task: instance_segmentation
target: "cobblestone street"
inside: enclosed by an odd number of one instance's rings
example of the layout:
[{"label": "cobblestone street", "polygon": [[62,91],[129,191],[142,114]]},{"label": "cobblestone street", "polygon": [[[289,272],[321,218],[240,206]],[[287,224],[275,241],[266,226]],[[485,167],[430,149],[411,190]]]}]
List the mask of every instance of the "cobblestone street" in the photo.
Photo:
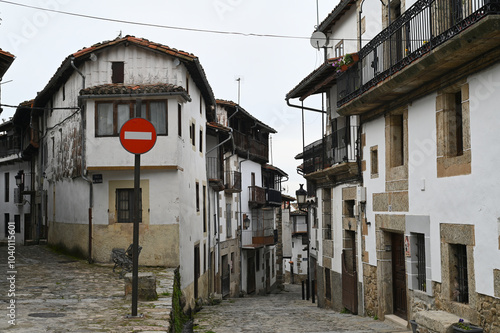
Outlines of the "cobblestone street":
[{"label": "cobblestone street", "polygon": [[158,300],[150,302],[138,302],[138,313],[144,314],[144,318],[136,319],[129,319],[125,317],[131,313],[131,301],[124,298],[124,280],[119,278],[119,273],[112,273],[112,265],[90,265],[86,262],[55,253],[44,246],[17,246],[16,251],[15,310],[15,326],[9,325],[8,308],[11,298],[7,296],[10,285],[5,276],[8,270],[7,263],[7,247],[0,247],[0,267],[2,271],[0,284],[1,294],[0,301],[1,311],[0,332],[24,332],[28,333],[49,332],[145,332],[149,331],[162,332],[168,331],[168,323],[171,306],[171,300],[173,277],[173,270],[156,268],[140,268],[140,271],[154,272],[157,279]]},{"label": "cobblestone street", "polygon": [[[24,332],[28,333],[49,332],[164,332],[168,331],[173,279],[173,270],[157,268],[141,267],[140,271],[154,272],[157,278],[157,290],[159,297],[157,301],[139,302],[138,312],[144,314],[143,318],[129,319],[125,317],[131,313],[131,301],[124,298],[124,282],[117,273],[113,273],[111,265],[90,265],[85,261],[55,253],[45,246],[16,246],[15,301],[15,325],[9,325],[9,305],[12,298],[7,295],[11,284],[5,276],[9,270],[7,266],[7,247],[0,247],[0,268],[4,273],[0,283],[1,293],[0,302],[2,318],[0,325],[0,332]],[[243,298],[224,300],[220,305],[203,307],[201,311],[195,315],[195,332],[235,333],[240,332],[371,332],[408,332],[403,328],[387,322],[376,321],[370,318],[337,313],[333,311],[321,309],[309,301],[302,300],[300,286],[287,284],[284,292],[265,296],[248,296]]]},{"label": "cobblestone street", "polygon": [[411,332],[402,327],[396,326],[392,323],[379,321],[369,317],[364,317],[347,314],[342,314],[329,310],[319,308],[309,300],[302,300],[300,285],[286,285],[283,292],[266,296],[248,296],[243,298],[224,300],[220,305],[212,306],[205,306],[200,312],[195,315],[195,327],[194,332],[201,333],[211,332],[222,333],[291,333],[295,332],[306,333],[319,333],[348,332],[357,333],[380,332]]}]

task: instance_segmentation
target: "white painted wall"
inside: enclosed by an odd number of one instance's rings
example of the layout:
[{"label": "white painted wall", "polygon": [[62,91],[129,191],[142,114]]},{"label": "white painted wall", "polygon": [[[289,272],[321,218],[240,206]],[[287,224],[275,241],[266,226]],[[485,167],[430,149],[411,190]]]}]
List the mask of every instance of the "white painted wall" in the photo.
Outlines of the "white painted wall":
[{"label": "white painted wall", "polygon": [[[190,103],[174,97],[168,99],[168,136],[158,136],[156,146],[149,152],[141,156],[141,166],[157,166],[172,165],[179,166],[178,170],[143,171],[140,178],[149,180],[149,205],[150,209],[147,213],[151,224],[179,224],[181,275],[181,284],[183,289],[193,282],[194,272],[193,262],[195,244],[200,243],[201,274],[203,274],[204,255],[203,246],[207,236],[203,231],[203,185],[208,189],[205,166],[206,139],[203,139],[203,150],[199,152],[199,129],[206,135],[206,118],[204,102],[200,113],[200,104],[201,92],[191,78],[189,84]],[[67,138],[65,134],[80,129],[80,112],[73,114],[74,110],[55,110],[47,115],[46,123],[48,128],[57,126],[46,132],[45,138],[48,143],[48,163],[52,165],[48,170],[45,188],[49,190],[48,196],[49,220],[59,222],[88,224],[89,185],[80,178],[71,179],[54,177],[54,171],[60,164],[56,154],[52,155],[51,137],[54,137],[54,148],[59,149],[62,140]],[[125,84],[139,84],[170,83],[184,86],[189,75],[184,65],[173,66],[173,57],[159,54],[133,46],[116,46],[97,52],[97,62],[86,61],[81,69],[86,77],[86,87],[111,83],[111,61],[125,61]],[[134,165],[134,156],[123,149],[118,137],[106,138],[95,137],[95,100],[85,98],[86,142],[85,162],[87,167],[109,166],[120,167]],[[103,175],[103,184],[94,184],[93,224],[108,224],[109,180],[133,180],[133,171],[95,171]],[[62,87],[54,96],[54,106],[76,106],[78,94],[82,86],[82,77],[75,71],[65,85],[65,99],[62,98]],[[177,124],[177,104],[182,102],[182,137],[178,137]],[[192,146],[189,136],[189,123],[195,123],[196,146]],[[196,211],[195,198],[195,182],[199,183],[200,212]],[[112,95],[108,100],[115,100]]]},{"label": "white painted wall", "polygon": [[334,24],[332,31],[328,35],[328,58],[333,58],[335,55],[335,46],[341,41],[339,40],[344,40],[344,54],[358,52],[357,42],[358,43],[357,15],[358,16],[357,12],[354,6],[341,17],[339,21]]},{"label": "white painted wall", "polygon": [[[377,264],[376,242],[375,225],[375,214],[373,210],[373,193],[380,193],[385,191],[385,120],[383,116],[362,125],[364,126],[363,131],[366,135],[366,144],[363,149],[363,155],[365,158],[367,167],[363,174],[363,182],[367,190],[366,197],[366,215],[367,221],[371,223],[368,227],[368,235],[365,239],[365,247],[369,254],[369,262],[372,266]],[[370,148],[373,146],[378,146],[378,178],[371,178],[371,161]]]},{"label": "white painted wall", "polygon": [[[498,253],[498,246],[500,208],[497,203],[497,199],[500,195],[500,178],[497,173],[500,162],[500,147],[495,143],[498,136],[496,130],[500,125],[500,121],[497,114],[497,97],[500,92],[500,86],[497,81],[500,76],[500,65],[496,65],[481,72],[468,77],[470,96],[470,128],[472,159],[472,174],[452,177],[437,178],[436,155],[436,114],[435,110],[436,94],[434,93],[412,102],[408,107],[409,180],[409,215],[430,215],[430,249],[425,249],[432,252],[431,267],[433,281],[441,282],[440,223],[465,224],[473,224],[475,231],[474,266],[477,292],[493,296],[493,269],[500,268],[500,257]],[[367,219],[372,222],[366,242],[366,248],[370,253],[370,264],[375,264],[376,256],[372,194],[384,192],[385,180],[385,143],[384,118],[380,117],[364,125],[366,136],[366,145],[363,152],[364,156],[370,156],[368,151],[372,145],[379,145],[379,179],[370,179],[370,159],[366,157],[367,169],[363,174],[367,193]]]},{"label": "white painted wall", "polygon": [[[14,189],[17,189],[15,178],[19,170],[23,170],[26,175],[30,172],[30,167],[28,162],[14,162],[11,164],[1,164],[0,181],[0,240],[7,240],[10,235],[9,233],[5,234],[5,224],[11,222],[15,222],[15,215],[20,215],[20,232],[14,234],[16,244],[23,244],[25,239],[25,214],[30,214],[30,207],[32,203],[29,195],[24,195],[25,202],[21,205],[15,204]],[[5,197],[6,187],[5,175],[8,174],[9,184],[8,188],[9,196],[7,202]],[[25,187],[25,191],[30,190],[32,185],[26,182]],[[5,214],[9,214],[9,220],[5,221]],[[25,181],[29,181],[30,177],[25,175]]]}]

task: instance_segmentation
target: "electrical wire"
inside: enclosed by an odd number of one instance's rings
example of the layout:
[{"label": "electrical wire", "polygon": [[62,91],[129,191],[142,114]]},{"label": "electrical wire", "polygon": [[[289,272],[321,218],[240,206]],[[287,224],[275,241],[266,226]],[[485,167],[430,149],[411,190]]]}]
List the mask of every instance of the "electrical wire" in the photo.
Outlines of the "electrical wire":
[{"label": "electrical wire", "polygon": [[[309,40],[311,37],[271,34],[266,34],[248,33],[233,31],[228,31],[204,29],[191,28],[156,24],[150,23],[130,21],[96,16],[69,12],[46,8],[23,4],[5,0],[0,0],[0,3],[2,3],[33,9],[56,13],[66,15],[90,19],[104,21],[119,23],[142,26],[166,29],[178,30],[185,31],[216,34],[235,35],[249,37],[283,38],[286,39],[296,39]],[[333,41],[358,41],[358,38],[343,38],[340,37],[336,38],[329,38]],[[424,42],[424,39],[411,39],[408,41],[419,41]],[[361,39],[361,41],[369,42],[373,39]],[[492,38],[496,39],[500,37],[489,37],[488,39]],[[480,40],[480,37],[476,38]]]},{"label": "electrical wire", "polygon": [[277,38],[296,39],[310,39],[310,37],[269,34],[246,33],[233,31],[226,31],[203,29],[192,28],[172,26],[141,22],[137,22],[103,17],[81,14],[51,9],[35,6],[12,2],[10,1],[0,0],[1,3],[3,3],[17,6],[45,11],[61,14],[97,20],[119,23],[151,27],[196,32],[219,34],[238,35],[242,36],[263,37]]},{"label": "electrical wire", "polygon": [[78,107],[51,107],[53,108],[45,107],[34,107],[19,105],[15,106],[17,105],[0,104],[1,107],[18,108],[28,109],[37,110],[80,110],[80,108]]}]

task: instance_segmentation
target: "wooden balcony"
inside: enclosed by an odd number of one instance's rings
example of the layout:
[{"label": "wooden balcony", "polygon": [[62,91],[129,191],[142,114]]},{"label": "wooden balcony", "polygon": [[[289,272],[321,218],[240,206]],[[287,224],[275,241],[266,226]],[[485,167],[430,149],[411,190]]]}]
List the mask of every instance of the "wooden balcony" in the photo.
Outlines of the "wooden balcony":
[{"label": "wooden balcony", "polygon": [[251,208],[255,208],[260,207],[266,204],[266,192],[264,188],[256,186],[250,186],[248,187],[249,191],[249,207]]},{"label": "wooden balcony", "polygon": [[224,188],[225,193],[237,193],[241,192],[242,188],[241,181],[241,173],[237,171],[226,171],[225,176],[226,174],[225,180],[226,180],[224,185],[225,189]]},{"label": "wooden balcony", "polygon": [[243,156],[249,156],[251,160],[254,160],[258,162],[267,163],[268,161],[269,146],[267,142],[260,141],[254,138],[252,138],[251,134],[245,134],[238,131],[233,131],[233,136],[235,145],[237,152]]}]

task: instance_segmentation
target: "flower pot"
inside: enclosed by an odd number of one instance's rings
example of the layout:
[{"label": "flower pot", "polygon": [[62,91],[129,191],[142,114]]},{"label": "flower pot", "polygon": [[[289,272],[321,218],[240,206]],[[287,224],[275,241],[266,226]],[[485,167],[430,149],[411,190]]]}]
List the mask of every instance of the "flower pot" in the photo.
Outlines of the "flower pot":
[{"label": "flower pot", "polygon": [[461,332],[476,333],[483,332],[483,328],[472,325],[469,325],[470,329],[466,330],[468,329],[461,328],[454,325],[453,327],[453,331],[454,333]]},{"label": "flower pot", "polygon": [[357,62],[359,59],[359,55],[356,53],[354,53],[352,54],[353,62]]}]

